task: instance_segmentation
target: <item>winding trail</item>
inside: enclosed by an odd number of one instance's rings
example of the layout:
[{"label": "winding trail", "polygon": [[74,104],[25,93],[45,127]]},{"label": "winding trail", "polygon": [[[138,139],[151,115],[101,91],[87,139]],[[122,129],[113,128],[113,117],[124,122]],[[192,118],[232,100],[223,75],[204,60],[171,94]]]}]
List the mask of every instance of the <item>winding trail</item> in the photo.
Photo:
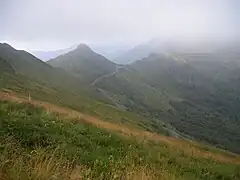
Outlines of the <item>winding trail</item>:
[{"label": "winding trail", "polygon": [[42,107],[47,110],[45,111],[57,113],[65,119],[67,120],[76,119],[80,121],[84,121],[97,127],[105,129],[111,132],[117,133],[121,135],[126,138],[133,138],[141,142],[146,142],[151,141],[162,144],[166,145],[170,150],[175,151],[186,154],[187,156],[204,158],[211,159],[218,162],[240,164],[240,156],[232,153],[226,154],[215,152],[214,153],[207,150],[201,149],[196,143],[172,137],[169,137],[150,132],[142,130],[132,127],[121,124],[118,124],[101,120],[92,116],[78,112],[78,111],[63,107],[55,105],[51,103],[37,100],[33,99],[29,100],[29,98],[13,92],[0,92],[0,100],[5,100],[20,103],[29,103],[38,107]]},{"label": "winding trail", "polygon": [[131,71],[131,70],[123,65],[116,65],[116,68],[114,72],[107,74],[104,75],[99,77],[92,82],[91,85],[91,86],[95,86],[97,82],[98,82],[103,79],[106,78],[113,76],[117,73],[118,73],[120,69],[125,69]]},{"label": "winding trail", "polygon": [[97,82],[105,78],[107,78],[115,75],[119,70],[120,69],[122,68],[120,67],[117,65],[116,64],[116,68],[115,71],[109,74],[105,74],[105,75],[99,77],[91,83],[91,86],[95,86]]},{"label": "winding trail", "polygon": [[[112,102],[115,103],[116,108],[118,108],[122,110],[126,110],[126,107],[125,106],[120,104],[117,102],[116,101],[111,95],[109,95],[110,93],[105,90],[101,88],[97,87],[97,90],[104,96]],[[95,86],[99,81],[105,78],[107,78],[113,76],[117,73],[118,73],[120,69],[125,69],[123,68],[125,67],[121,66],[116,65],[116,67],[115,71],[109,74],[105,74],[105,75],[99,77],[91,83],[91,86]]]}]

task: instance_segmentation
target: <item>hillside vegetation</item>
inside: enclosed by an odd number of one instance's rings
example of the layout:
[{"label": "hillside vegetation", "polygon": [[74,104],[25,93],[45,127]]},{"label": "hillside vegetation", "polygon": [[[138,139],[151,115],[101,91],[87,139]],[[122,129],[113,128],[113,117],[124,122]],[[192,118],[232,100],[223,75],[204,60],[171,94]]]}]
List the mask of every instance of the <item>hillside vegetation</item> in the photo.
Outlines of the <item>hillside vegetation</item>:
[{"label": "hillside vegetation", "polygon": [[141,143],[131,138],[124,138],[114,133],[110,133],[104,130],[85,123],[80,119],[65,119],[63,115],[53,114],[49,111],[34,106],[30,104],[14,103],[6,101],[1,101],[0,105],[1,119],[1,125],[0,129],[1,139],[1,157],[0,176],[4,179],[77,179],[81,178],[92,179],[205,179],[238,179],[240,175],[239,172],[239,167],[234,160],[235,156],[221,152],[223,158],[229,159],[226,163],[213,158],[207,159],[193,155],[189,156],[182,151],[176,151],[176,149],[158,142],[148,141]]},{"label": "hillside vegetation", "polygon": [[[240,86],[239,82],[240,74],[240,67],[238,61],[210,61],[208,56],[205,56],[206,61],[196,61],[189,59],[186,61],[178,61],[169,56],[156,54],[153,54],[148,57],[127,66],[113,76],[103,79],[96,84],[96,86],[108,92],[119,103],[125,106],[129,111],[133,111],[152,118],[162,121],[171,125],[177,129],[181,134],[187,137],[191,136],[194,139],[214,144],[222,148],[228,149],[232,151],[239,152],[240,138],[239,110],[240,105],[238,95],[240,91]],[[183,59],[187,57],[180,57]]]}]

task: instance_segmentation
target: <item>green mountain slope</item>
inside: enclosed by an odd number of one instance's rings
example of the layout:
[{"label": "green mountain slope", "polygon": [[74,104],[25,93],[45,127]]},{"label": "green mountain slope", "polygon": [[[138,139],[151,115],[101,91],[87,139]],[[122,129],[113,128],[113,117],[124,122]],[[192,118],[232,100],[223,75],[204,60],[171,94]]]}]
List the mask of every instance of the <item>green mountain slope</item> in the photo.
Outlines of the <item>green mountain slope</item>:
[{"label": "green mountain slope", "polygon": [[7,62],[15,71],[16,74],[25,76],[29,78],[35,79],[39,81],[41,81],[45,83],[49,83],[59,87],[64,87],[68,88],[70,86],[74,85],[73,87],[77,86],[79,88],[83,81],[79,78],[76,78],[60,69],[54,68],[48,64],[40,60],[26,51],[17,50],[7,44],[0,44],[0,58]]},{"label": "green mountain slope", "polygon": [[83,78],[86,82],[92,82],[99,77],[108,74],[113,73],[116,69],[116,64],[108,60],[104,57],[99,54],[98,54],[93,51],[87,46],[84,44],[80,44],[76,49],[58,57],[54,59],[48,61],[48,64],[53,65],[51,66],[61,68],[73,74]]},{"label": "green mountain slope", "polygon": [[11,65],[16,71],[16,73],[25,75],[30,74],[33,76],[31,77],[36,77],[47,78],[43,76],[48,76],[51,71],[53,68],[47,64],[38,59],[32,55],[24,51],[14,49],[14,48],[7,44],[0,44],[0,57]]},{"label": "green mountain slope", "polygon": [[[153,131],[154,123],[150,120],[139,116],[132,112],[124,111],[113,106],[111,102],[96,91],[97,90],[78,76],[75,76],[61,69],[55,68],[45,63],[28,53],[23,51],[19,51],[6,44],[0,46],[1,51],[0,56],[1,69],[0,74],[0,90],[4,90],[16,92],[24,95],[31,96],[37,99],[51,102],[55,104],[63,105],[89,114],[92,114],[102,119],[129,124],[132,126],[136,126],[142,129],[146,129]],[[160,127],[158,127],[162,133],[166,132]]]},{"label": "green mountain slope", "polygon": [[14,70],[10,64],[5,60],[1,58],[0,59],[0,73],[4,73],[8,72],[9,73],[14,73]]},{"label": "green mountain slope", "polygon": [[[196,61],[191,62],[185,61],[177,61],[168,56],[153,54],[147,58],[137,61],[131,65],[127,66],[121,71],[96,83],[96,86],[109,93],[119,103],[121,103],[131,111],[137,112],[151,118],[162,120],[166,123],[174,127],[182,134],[190,136],[195,139],[214,144],[220,147],[229,149],[236,152],[240,152],[239,146],[240,144],[240,126],[239,119],[240,115],[237,109],[240,109],[240,103],[238,95],[240,91],[240,69],[236,62],[227,63],[218,61],[214,63],[210,61],[199,61],[205,65],[200,67]],[[204,69],[202,67],[214,66],[214,68]]]}]

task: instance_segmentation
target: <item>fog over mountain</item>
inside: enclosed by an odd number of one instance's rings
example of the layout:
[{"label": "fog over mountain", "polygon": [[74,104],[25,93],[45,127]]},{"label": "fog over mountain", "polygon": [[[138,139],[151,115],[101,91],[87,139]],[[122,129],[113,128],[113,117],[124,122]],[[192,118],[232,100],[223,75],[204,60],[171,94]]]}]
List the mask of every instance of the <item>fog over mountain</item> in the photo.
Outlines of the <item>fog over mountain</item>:
[{"label": "fog over mountain", "polygon": [[[151,1],[135,0],[130,1],[124,0],[119,0],[115,1],[107,0],[100,1],[92,0],[88,1],[80,0],[72,0],[60,2],[57,0],[44,0],[40,1],[34,0],[23,0],[19,1],[11,0],[2,0],[0,3],[0,24],[2,28],[0,30],[0,41],[8,43],[19,49],[31,51],[54,51],[60,49],[65,49],[77,44],[84,43],[89,45],[94,49],[93,45],[106,54],[116,54],[119,48],[123,51],[154,38],[159,38],[165,41],[170,39],[193,42],[209,41],[222,42],[239,39],[239,12],[238,14],[239,1],[235,0],[214,0],[210,1],[204,0],[184,0],[180,1],[174,0],[149,0]],[[107,50],[101,47],[112,47],[111,51]]]}]

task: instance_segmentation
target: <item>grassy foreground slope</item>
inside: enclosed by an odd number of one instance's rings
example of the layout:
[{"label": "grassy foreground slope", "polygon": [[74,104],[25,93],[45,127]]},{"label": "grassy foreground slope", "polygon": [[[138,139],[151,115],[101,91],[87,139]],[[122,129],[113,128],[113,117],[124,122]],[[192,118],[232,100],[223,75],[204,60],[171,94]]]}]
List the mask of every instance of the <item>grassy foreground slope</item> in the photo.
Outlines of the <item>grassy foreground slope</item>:
[{"label": "grassy foreground slope", "polygon": [[[194,151],[190,154],[180,150],[188,147],[183,144],[177,144],[184,146],[177,149],[163,141],[153,141],[147,138],[143,142],[128,135],[121,136],[119,133],[102,129],[85,122],[82,118],[89,118],[85,116],[79,118],[72,116],[67,118],[64,114],[52,113],[53,107],[46,110],[37,106],[36,101],[18,103],[1,100],[0,105],[0,126],[1,150],[0,179],[16,179],[20,180],[31,179],[127,179],[164,179],[168,180],[185,179],[240,179],[240,174],[239,157],[232,154],[215,152],[217,156],[210,156],[207,158],[196,153]],[[21,100],[16,97],[9,97],[10,101]],[[173,139],[170,143],[177,143]],[[208,151],[209,155],[214,152]]]}]

